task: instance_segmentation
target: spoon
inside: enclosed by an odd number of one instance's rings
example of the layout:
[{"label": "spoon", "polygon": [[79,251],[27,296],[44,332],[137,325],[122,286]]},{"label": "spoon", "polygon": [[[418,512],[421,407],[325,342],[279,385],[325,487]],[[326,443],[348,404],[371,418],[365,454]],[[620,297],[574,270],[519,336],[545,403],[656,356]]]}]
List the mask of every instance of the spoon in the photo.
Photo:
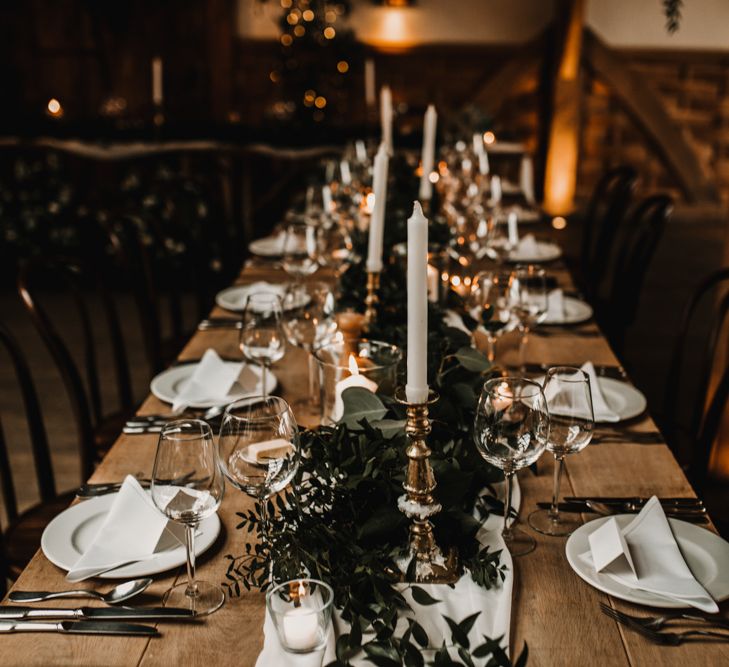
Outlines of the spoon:
[{"label": "spoon", "polygon": [[111,605],[124,602],[142,593],[152,582],[152,578],[143,578],[122,583],[118,585],[109,592],[104,594],[93,590],[75,590],[54,592],[32,591],[15,591],[10,594],[9,600],[13,602],[39,602],[59,598],[70,598],[85,597],[97,599]]}]

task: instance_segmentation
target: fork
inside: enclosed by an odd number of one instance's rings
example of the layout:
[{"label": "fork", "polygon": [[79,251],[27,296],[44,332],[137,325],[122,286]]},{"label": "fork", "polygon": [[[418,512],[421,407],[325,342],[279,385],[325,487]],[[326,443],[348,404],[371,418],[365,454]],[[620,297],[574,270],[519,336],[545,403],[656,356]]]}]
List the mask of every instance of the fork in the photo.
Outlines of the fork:
[{"label": "fork", "polygon": [[635,621],[632,617],[623,614],[600,602],[601,609],[606,615],[621,624],[633,630],[656,644],[671,646],[677,646],[693,638],[707,637],[711,640],[729,642],[729,634],[704,630],[690,630],[678,633],[668,632],[660,632]]},{"label": "fork", "polygon": [[683,613],[666,614],[658,616],[640,617],[631,615],[611,608],[601,602],[601,605],[606,607],[615,613],[615,615],[633,621],[653,630],[657,631],[661,629],[668,623],[675,620],[681,620],[701,622],[711,626],[724,629],[729,629],[729,620],[719,618],[715,619],[702,616]]}]

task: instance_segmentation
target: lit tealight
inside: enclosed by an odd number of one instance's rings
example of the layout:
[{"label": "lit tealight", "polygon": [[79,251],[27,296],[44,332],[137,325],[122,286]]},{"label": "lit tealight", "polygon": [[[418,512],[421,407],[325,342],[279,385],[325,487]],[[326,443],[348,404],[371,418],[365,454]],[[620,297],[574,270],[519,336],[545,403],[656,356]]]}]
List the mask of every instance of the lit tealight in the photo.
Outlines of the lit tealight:
[{"label": "lit tealight", "polygon": [[330,40],[334,38],[336,35],[336,31],[333,27],[329,26],[324,29],[323,34],[325,38]]},{"label": "lit tealight", "polygon": [[315,17],[314,13],[311,9],[303,10],[302,17],[305,21],[309,22],[313,21]]},{"label": "lit tealight", "polygon": [[553,228],[557,230],[561,230],[566,228],[567,222],[565,218],[561,216],[556,216],[558,217],[553,218],[551,223]]},{"label": "lit tealight", "polygon": [[342,60],[337,63],[337,68],[338,72],[343,74],[347,72],[349,69],[349,65],[346,61]]},{"label": "lit tealight", "polygon": [[496,141],[496,137],[494,133],[491,131],[486,131],[483,136],[484,142],[489,145],[494,143]]}]

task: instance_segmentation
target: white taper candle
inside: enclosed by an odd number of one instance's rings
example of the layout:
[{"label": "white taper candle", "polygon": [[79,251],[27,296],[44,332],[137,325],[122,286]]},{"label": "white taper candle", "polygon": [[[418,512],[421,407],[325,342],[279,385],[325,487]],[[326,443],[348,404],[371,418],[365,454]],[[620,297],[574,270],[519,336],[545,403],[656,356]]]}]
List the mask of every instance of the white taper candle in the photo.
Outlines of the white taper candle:
[{"label": "white taper candle", "polygon": [[392,125],[393,121],[392,95],[389,86],[383,86],[380,95],[380,111],[382,134],[381,140],[385,145],[389,155],[393,155]]},{"label": "white taper candle", "polygon": [[432,197],[432,188],[433,184],[430,180],[430,175],[433,170],[435,153],[437,114],[434,105],[429,105],[425,113],[421,164],[422,170],[420,181],[419,196],[420,200],[430,200]]},{"label": "white taper candle", "polygon": [[384,221],[386,206],[388,170],[389,159],[386,146],[381,143],[374,160],[373,189],[375,197],[374,209],[370,221],[366,268],[368,272],[382,272],[382,262],[384,227]]},{"label": "white taper candle", "polygon": [[426,401],[428,396],[427,373],[427,315],[428,311],[427,294],[427,277],[428,221],[424,215],[420,203],[415,201],[412,215],[408,221],[407,276],[408,306],[407,355],[407,373],[406,394],[408,402],[421,403]]}]

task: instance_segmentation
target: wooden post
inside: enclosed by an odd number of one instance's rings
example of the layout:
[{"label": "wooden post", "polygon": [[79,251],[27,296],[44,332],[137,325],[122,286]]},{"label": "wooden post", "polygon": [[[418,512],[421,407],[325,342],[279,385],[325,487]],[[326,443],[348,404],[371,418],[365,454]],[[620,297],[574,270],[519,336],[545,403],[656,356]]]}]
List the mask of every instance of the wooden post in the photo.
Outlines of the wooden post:
[{"label": "wooden post", "polygon": [[544,174],[544,207],[547,212],[554,215],[570,213],[573,207],[576,182],[579,139],[580,81],[580,65],[585,4],[584,0],[562,0],[556,4],[554,43],[554,65],[551,69],[551,84],[547,89],[550,121],[546,133],[546,152]]}]

